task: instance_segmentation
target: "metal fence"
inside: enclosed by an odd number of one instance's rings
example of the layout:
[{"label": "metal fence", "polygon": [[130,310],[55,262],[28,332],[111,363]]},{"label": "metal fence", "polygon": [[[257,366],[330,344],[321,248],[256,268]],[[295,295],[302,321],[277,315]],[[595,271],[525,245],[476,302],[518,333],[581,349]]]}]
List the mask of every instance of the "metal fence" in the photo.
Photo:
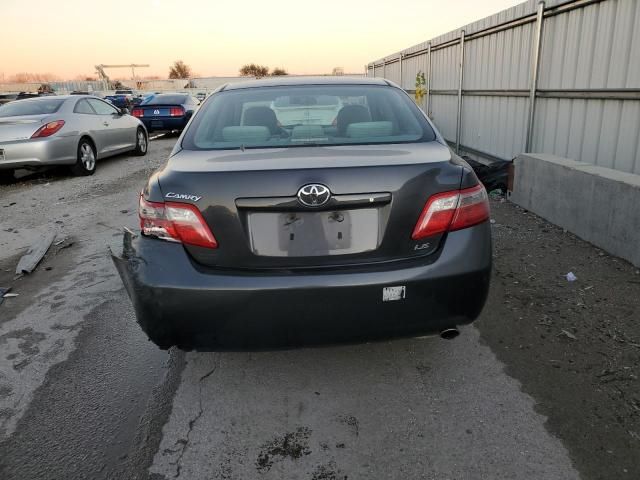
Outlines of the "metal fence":
[{"label": "metal fence", "polygon": [[436,38],[372,62],[366,66],[367,75],[388,78],[413,93],[417,74],[422,71],[426,79],[424,108],[450,143],[459,151],[490,159],[510,159],[524,151],[554,154],[622,171],[640,174],[640,0],[550,0],[540,3],[529,1]]},{"label": "metal fence", "polygon": [[8,82],[0,83],[0,93],[37,92],[39,87],[42,85],[48,85],[56,92],[62,94],[69,93],[73,91],[99,91],[103,89],[103,83],[99,81],[43,81],[39,82]]}]

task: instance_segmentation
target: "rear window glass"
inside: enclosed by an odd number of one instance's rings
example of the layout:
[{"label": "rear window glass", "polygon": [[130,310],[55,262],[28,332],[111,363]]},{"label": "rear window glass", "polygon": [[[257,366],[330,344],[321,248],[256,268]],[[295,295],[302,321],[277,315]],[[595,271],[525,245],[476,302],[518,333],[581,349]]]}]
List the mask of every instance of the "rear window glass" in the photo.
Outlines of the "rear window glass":
[{"label": "rear window glass", "polygon": [[145,98],[141,103],[141,105],[180,105],[185,103],[188,97],[187,95],[156,95],[149,98]]},{"label": "rear window glass", "polygon": [[394,87],[366,85],[310,85],[300,86],[250,88],[218,92],[202,107],[186,134],[182,144],[183,148],[196,150],[219,149],[284,147],[312,145],[338,145],[427,142],[435,140],[435,133],[415,104],[405,93]]},{"label": "rear window glass", "polygon": [[64,99],[40,99],[36,100],[21,100],[8,103],[0,107],[0,117],[4,117],[28,115],[34,115],[51,114],[57,112],[64,102]]}]

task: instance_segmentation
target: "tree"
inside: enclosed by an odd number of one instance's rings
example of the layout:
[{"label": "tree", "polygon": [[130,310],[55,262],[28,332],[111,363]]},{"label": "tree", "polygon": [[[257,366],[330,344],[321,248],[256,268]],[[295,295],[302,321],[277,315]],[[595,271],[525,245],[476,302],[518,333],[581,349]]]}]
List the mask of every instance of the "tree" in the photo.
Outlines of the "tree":
[{"label": "tree", "polygon": [[181,60],[176,60],[170,68],[169,73],[169,79],[187,79],[191,77],[191,68],[187,65]]},{"label": "tree", "polygon": [[276,68],[273,69],[271,73],[272,76],[281,76],[288,75],[287,71],[285,69],[276,67]]},{"label": "tree", "polygon": [[38,90],[37,90],[39,94],[52,94],[54,93],[54,89],[48,83],[44,83],[39,86]]},{"label": "tree", "polygon": [[244,65],[240,68],[239,72],[241,76],[253,76],[259,78],[263,77],[268,75],[270,69],[266,66],[263,66],[252,63]]}]

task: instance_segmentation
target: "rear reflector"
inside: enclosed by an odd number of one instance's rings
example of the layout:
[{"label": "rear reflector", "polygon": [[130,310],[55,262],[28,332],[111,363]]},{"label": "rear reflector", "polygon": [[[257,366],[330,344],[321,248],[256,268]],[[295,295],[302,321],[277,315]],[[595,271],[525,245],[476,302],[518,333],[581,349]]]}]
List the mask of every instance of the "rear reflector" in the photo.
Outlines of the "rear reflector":
[{"label": "rear reflector", "polygon": [[60,130],[66,123],[62,120],[57,120],[48,123],[39,128],[30,138],[41,138],[48,137],[54,134]]},{"label": "rear reflector", "polygon": [[424,207],[412,234],[412,239],[417,240],[449,231],[464,229],[488,220],[490,214],[487,193],[482,184],[462,190],[439,193],[431,196]]},{"label": "rear reflector", "polygon": [[140,108],[134,108],[132,111],[132,115],[139,118],[144,116],[144,110]]},{"label": "rear reflector", "polygon": [[184,115],[185,112],[183,108],[179,107],[171,107],[170,110],[170,116],[180,116]]},{"label": "rear reflector", "polygon": [[139,202],[139,214],[142,233],[160,239],[208,248],[218,248],[217,242],[198,209],[194,205],[174,202],[150,202],[145,200],[141,194]]}]

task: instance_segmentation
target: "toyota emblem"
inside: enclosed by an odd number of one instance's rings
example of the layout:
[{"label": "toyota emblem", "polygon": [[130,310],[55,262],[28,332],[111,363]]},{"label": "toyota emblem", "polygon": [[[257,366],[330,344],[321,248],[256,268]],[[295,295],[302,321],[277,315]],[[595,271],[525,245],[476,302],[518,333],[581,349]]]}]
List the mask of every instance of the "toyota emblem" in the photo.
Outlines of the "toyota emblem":
[{"label": "toyota emblem", "polygon": [[297,194],[298,199],[303,205],[311,207],[319,207],[324,205],[331,199],[331,193],[328,187],[320,184],[308,184],[300,188]]}]

